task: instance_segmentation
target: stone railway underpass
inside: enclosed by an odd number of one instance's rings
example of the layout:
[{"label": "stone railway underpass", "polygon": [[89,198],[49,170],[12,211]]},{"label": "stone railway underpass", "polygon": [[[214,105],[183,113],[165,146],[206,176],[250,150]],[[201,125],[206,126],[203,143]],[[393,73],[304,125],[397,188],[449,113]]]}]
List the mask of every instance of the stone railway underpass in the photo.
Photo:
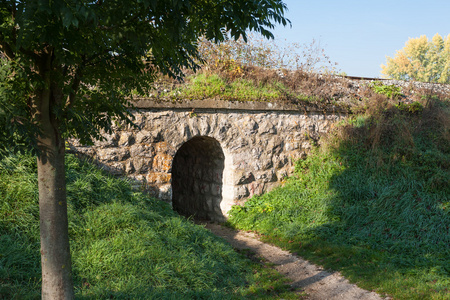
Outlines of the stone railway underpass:
[{"label": "stone railway underpass", "polygon": [[134,112],[136,128],[126,125],[117,125],[112,134],[104,134],[104,141],[98,141],[92,146],[85,146],[73,139],[68,142],[72,150],[91,159],[100,166],[115,175],[126,176],[134,181],[136,186],[143,189],[159,199],[169,202],[176,211],[183,215],[208,220],[221,222],[225,220],[232,205],[241,203],[253,195],[264,193],[281,184],[284,178],[293,173],[295,161],[307,154],[320,137],[330,131],[336,122],[346,117],[344,110],[333,107],[322,110],[311,107],[300,108],[292,105],[263,102],[235,102],[216,100],[197,100],[177,102],[156,102],[149,99],[142,99],[136,102]]}]

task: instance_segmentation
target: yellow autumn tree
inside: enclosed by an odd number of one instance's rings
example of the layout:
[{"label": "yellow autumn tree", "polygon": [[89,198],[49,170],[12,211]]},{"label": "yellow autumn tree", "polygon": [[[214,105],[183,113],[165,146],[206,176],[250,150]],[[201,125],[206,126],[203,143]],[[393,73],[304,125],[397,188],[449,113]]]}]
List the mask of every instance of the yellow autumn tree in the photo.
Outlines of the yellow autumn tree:
[{"label": "yellow autumn tree", "polygon": [[430,41],[424,34],[418,38],[410,38],[406,43],[404,48],[396,52],[393,58],[386,56],[386,65],[381,65],[382,70],[381,73],[386,77],[401,80],[411,80],[427,82],[450,83],[450,35],[443,39],[438,33]]}]

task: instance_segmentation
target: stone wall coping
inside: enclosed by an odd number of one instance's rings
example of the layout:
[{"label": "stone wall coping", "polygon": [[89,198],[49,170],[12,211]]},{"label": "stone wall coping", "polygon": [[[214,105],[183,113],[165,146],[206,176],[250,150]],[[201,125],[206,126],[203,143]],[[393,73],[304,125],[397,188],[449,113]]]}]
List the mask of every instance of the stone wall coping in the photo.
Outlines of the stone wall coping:
[{"label": "stone wall coping", "polygon": [[133,101],[132,103],[136,109],[209,109],[251,111],[283,111],[306,112],[325,112],[348,113],[347,109],[334,105],[329,105],[322,107],[318,107],[314,105],[299,105],[288,103],[267,102],[249,101],[233,101],[213,99],[193,100],[183,100],[165,101],[148,98],[141,98]]}]

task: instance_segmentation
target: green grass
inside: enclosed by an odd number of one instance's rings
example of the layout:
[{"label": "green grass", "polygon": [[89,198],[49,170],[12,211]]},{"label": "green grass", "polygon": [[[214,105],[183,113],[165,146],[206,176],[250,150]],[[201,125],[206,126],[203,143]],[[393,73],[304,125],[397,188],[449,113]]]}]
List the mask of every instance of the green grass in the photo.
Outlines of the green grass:
[{"label": "green grass", "polygon": [[283,85],[280,83],[256,84],[250,80],[239,78],[229,81],[217,74],[211,74],[201,73],[199,74],[191,75],[186,79],[187,84],[169,92],[163,93],[159,96],[175,99],[216,99],[234,101],[273,101],[282,97],[279,85]]},{"label": "green grass", "polygon": [[330,269],[339,270],[352,281],[364,288],[391,295],[396,299],[450,299],[450,174],[449,105],[443,105],[413,113],[396,108],[384,109],[371,116],[356,117],[341,126],[335,138],[331,138],[305,160],[298,162],[296,175],[288,180],[284,186],[262,196],[253,197],[243,205],[232,208],[230,224],[241,229],[258,231],[269,241],[282,246]]},{"label": "green grass", "polygon": [[[221,72],[212,73],[208,72],[203,72],[187,75],[183,84],[166,83],[163,79],[158,85],[160,91],[149,96],[165,101],[216,99],[228,101],[282,102],[299,104],[302,103],[327,105],[331,103],[335,105],[340,103],[334,99],[324,100],[321,96],[307,95],[300,88],[299,90],[288,84],[296,85],[292,82],[296,79],[282,79],[274,72],[268,72],[269,77],[260,70],[254,70],[254,72],[247,71],[238,76],[234,76]],[[305,83],[304,86],[313,88],[317,88],[317,83]],[[328,89],[319,89],[323,92]]]},{"label": "green grass", "polygon": [[[167,204],[132,190],[127,182],[107,175],[92,165],[80,161],[72,155],[66,157],[69,226],[76,297],[80,299],[276,299],[280,297],[287,299],[298,298],[295,293],[290,292],[285,279],[271,269],[247,259],[245,255],[237,253],[221,239],[214,236],[206,229],[178,216]],[[35,158],[28,155],[8,155],[0,161],[0,256],[0,299],[40,299],[40,275],[38,195]]]},{"label": "green grass", "polygon": [[375,81],[368,85],[373,90],[378,94],[384,95],[389,98],[392,99],[398,99],[402,97],[401,88],[394,85],[385,85],[380,81]]}]

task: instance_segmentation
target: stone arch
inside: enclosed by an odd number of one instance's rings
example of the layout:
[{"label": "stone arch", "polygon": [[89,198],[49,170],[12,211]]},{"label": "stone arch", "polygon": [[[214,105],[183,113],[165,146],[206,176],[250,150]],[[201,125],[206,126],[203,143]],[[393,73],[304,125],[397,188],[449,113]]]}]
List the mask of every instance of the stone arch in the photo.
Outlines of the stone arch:
[{"label": "stone arch", "polygon": [[172,203],[173,209],[182,215],[195,217],[201,219],[216,221],[222,221],[226,218],[221,208],[223,184],[223,178],[225,163],[225,156],[220,144],[216,139],[205,136],[199,136],[191,139],[183,144],[174,156],[172,167]]}]

